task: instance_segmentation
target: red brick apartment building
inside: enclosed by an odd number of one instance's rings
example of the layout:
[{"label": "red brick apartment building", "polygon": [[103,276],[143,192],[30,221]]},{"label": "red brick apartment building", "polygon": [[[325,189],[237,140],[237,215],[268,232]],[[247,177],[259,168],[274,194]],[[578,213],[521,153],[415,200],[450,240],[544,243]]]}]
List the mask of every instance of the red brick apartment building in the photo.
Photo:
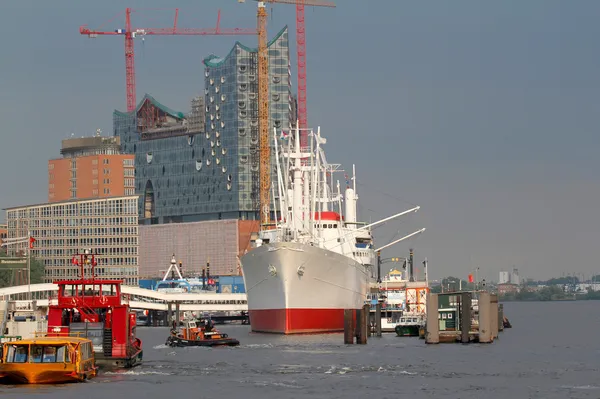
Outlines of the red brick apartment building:
[{"label": "red brick apartment building", "polygon": [[134,195],[135,174],[134,169],[134,155],[126,155],[121,153],[119,137],[105,137],[98,135],[91,137],[73,138],[62,141],[61,153],[63,158],[50,160],[48,164],[48,201],[52,203],[76,199],[87,199]]}]

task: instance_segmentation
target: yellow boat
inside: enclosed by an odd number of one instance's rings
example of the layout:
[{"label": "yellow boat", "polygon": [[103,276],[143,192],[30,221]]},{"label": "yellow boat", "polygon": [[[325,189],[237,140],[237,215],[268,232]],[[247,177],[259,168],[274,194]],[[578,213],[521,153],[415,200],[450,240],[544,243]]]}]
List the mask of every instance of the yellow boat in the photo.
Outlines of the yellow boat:
[{"label": "yellow boat", "polygon": [[92,341],[86,338],[70,337],[40,337],[3,343],[0,353],[0,383],[9,384],[54,384],[74,382],[80,382],[95,377],[97,373]]}]

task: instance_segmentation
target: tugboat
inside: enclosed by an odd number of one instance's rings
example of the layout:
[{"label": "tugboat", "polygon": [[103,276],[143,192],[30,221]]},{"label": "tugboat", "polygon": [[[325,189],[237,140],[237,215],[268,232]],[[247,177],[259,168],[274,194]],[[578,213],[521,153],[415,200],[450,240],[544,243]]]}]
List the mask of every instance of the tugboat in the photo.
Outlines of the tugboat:
[{"label": "tugboat", "polygon": [[176,330],[171,330],[171,333],[166,342],[166,346],[176,347],[199,346],[205,346],[209,347],[218,346],[238,346],[239,342],[237,339],[229,338],[227,334],[222,333],[215,329],[210,319],[207,319],[204,326],[198,324],[196,320],[192,318],[187,318],[179,332]]},{"label": "tugboat", "polygon": [[[127,301],[122,301],[121,285],[123,280],[104,280],[95,278],[96,255],[85,249],[84,254],[77,254],[72,258],[72,263],[80,268],[82,277],[78,280],[68,280],[55,282],[58,286],[58,296],[57,301],[51,301],[48,312],[48,336],[56,336],[60,337],[78,335],[92,340],[96,362],[100,367],[115,368],[130,368],[141,364],[143,355],[142,343],[140,339],[136,337],[136,313],[131,310]],[[86,265],[91,271],[91,277],[86,279],[85,272]]]}]

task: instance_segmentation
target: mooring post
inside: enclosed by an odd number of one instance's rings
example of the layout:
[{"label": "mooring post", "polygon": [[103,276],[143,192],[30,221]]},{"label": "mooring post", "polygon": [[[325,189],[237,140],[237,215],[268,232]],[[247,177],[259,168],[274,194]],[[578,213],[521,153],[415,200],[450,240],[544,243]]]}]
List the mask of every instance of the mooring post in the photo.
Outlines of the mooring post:
[{"label": "mooring post", "polygon": [[361,329],[360,340],[359,344],[367,344],[367,340],[369,328],[368,322],[370,315],[370,304],[365,304],[362,309],[361,316],[362,321],[360,329]]},{"label": "mooring post", "polygon": [[172,302],[169,302],[167,306],[167,316],[166,325],[170,327],[171,329],[172,325],[173,311],[172,305]]},{"label": "mooring post", "polygon": [[362,344],[363,339],[363,335],[364,313],[364,308],[361,308],[356,310],[356,322],[355,327],[356,343],[358,344]]},{"label": "mooring post", "polygon": [[376,303],[375,321],[376,331],[376,336],[381,338],[382,334],[382,327],[381,320],[382,310],[382,306],[381,302]]},{"label": "mooring post", "polygon": [[368,307],[367,308],[366,323],[365,321],[366,327],[366,336],[369,337],[372,335],[372,331],[371,314],[372,316],[371,310],[371,306],[369,305],[364,305]]},{"label": "mooring post", "polygon": [[498,337],[499,326],[498,323],[498,296],[495,294],[491,294],[490,297],[490,304],[491,308],[490,311],[491,325],[491,329],[492,339],[494,339]]},{"label": "mooring post", "polygon": [[439,312],[439,301],[438,294],[428,292],[426,298],[427,307],[426,334],[425,336],[427,344],[439,344],[439,322],[438,318]]},{"label": "mooring post", "polygon": [[504,319],[503,314],[503,304],[498,304],[498,329],[499,331],[503,331],[504,330],[504,326],[503,319]]},{"label": "mooring post", "polygon": [[479,313],[479,343],[491,343],[493,340],[492,336],[491,313],[490,315],[491,307],[491,300],[489,292],[483,291],[479,293],[478,305]]},{"label": "mooring post", "polygon": [[354,344],[354,309],[344,309],[344,344]]},{"label": "mooring post", "polygon": [[461,309],[460,319],[461,343],[465,344],[470,342],[471,318],[471,292],[462,292],[460,295],[460,311]]},{"label": "mooring post", "polygon": [[179,325],[180,317],[180,304],[179,302],[175,302],[175,307],[176,305],[175,312],[175,317],[174,324],[175,322],[175,327],[176,329]]}]

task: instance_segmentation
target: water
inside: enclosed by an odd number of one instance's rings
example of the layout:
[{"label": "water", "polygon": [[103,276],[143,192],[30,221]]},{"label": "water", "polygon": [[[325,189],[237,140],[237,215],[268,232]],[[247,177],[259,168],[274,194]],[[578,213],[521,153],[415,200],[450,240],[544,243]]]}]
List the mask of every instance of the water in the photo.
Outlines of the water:
[{"label": "water", "polygon": [[504,310],[514,327],[499,334],[500,338],[492,344],[451,344],[429,345],[416,338],[399,338],[392,334],[386,334],[381,338],[371,338],[366,346],[352,345],[344,346],[342,334],[311,336],[280,336],[249,333],[249,326],[217,326],[231,336],[239,339],[242,344],[236,348],[169,348],[163,345],[169,330],[163,328],[139,328],[138,334],[144,341],[144,364],[132,370],[113,373],[101,373],[97,378],[85,383],[56,386],[0,387],[0,399],[42,398],[51,399],[164,398],[183,397],[221,399],[288,398],[375,398],[380,399],[404,397],[416,398],[545,398],[600,398],[600,347],[597,336],[600,326],[600,301],[581,302],[525,303],[507,303]]}]

